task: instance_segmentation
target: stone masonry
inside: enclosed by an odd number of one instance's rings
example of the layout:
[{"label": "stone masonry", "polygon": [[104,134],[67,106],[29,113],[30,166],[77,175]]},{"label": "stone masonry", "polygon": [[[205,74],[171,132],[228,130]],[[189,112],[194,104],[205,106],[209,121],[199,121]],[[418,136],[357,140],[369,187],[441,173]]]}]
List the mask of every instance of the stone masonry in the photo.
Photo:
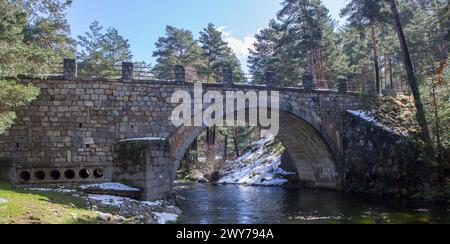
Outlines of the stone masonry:
[{"label": "stone masonry", "polygon": [[[13,166],[9,167],[17,170],[14,178],[10,180],[16,183],[28,183],[21,182],[19,170],[29,168],[33,174],[29,177],[33,180],[39,175],[36,170],[43,168],[46,175],[59,168],[72,169],[77,174],[85,166],[91,175],[94,170],[101,169],[102,177],[98,178],[87,177],[79,179],[108,181],[112,180],[127,181],[126,177],[120,176],[118,169],[132,161],[116,161],[115,153],[118,141],[134,138],[165,138],[169,143],[167,147],[159,152],[164,156],[146,155],[146,160],[139,162],[148,174],[140,177],[146,179],[157,177],[162,171],[149,171],[150,165],[161,165],[166,162],[173,167],[183,154],[191,140],[201,129],[193,130],[183,136],[179,135],[180,128],[174,127],[169,120],[172,111],[178,104],[171,104],[171,97],[174,92],[184,90],[193,93],[193,84],[181,81],[150,81],[94,79],[85,79],[73,77],[69,73],[67,79],[58,78],[40,79],[23,79],[21,83],[30,83],[40,88],[41,93],[37,100],[19,111],[17,120],[13,127],[0,137],[0,158],[7,159]],[[279,91],[282,114],[290,115],[289,120],[296,119],[302,122],[297,127],[315,131],[315,133],[308,132],[317,145],[326,148],[331,156],[324,156],[336,164],[335,168],[339,169],[343,159],[343,146],[342,139],[343,123],[342,114],[349,109],[359,109],[363,106],[357,94],[332,91],[307,90],[296,88],[283,88],[234,84],[227,80],[227,85],[219,84],[203,84],[204,90],[221,92],[223,94],[227,91]],[[312,180],[320,178],[324,173],[313,166],[310,176],[305,177]],[[312,156],[304,157],[301,150],[296,150],[297,158],[292,158],[305,163]],[[147,194],[152,198],[162,194],[153,192]],[[57,182],[65,182],[67,178],[61,177]],[[171,151],[170,158],[166,152]],[[152,146],[148,145],[149,151]]]},{"label": "stone masonry", "polygon": [[149,200],[160,199],[167,199],[172,197],[170,193],[173,185],[174,179],[172,175],[173,165],[174,162],[170,154],[169,145],[165,139],[159,138],[149,138],[145,139],[136,139],[120,141],[114,145],[114,159],[113,163],[114,171],[113,178],[117,181],[119,181],[131,186],[143,189],[143,193],[142,197]]}]

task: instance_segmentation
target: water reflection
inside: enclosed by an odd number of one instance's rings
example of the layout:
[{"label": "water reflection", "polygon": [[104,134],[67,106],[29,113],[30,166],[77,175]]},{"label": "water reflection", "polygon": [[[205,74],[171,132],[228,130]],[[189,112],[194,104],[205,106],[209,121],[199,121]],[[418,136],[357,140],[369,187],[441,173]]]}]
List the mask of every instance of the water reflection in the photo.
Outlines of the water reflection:
[{"label": "water reflection", "polygon": [[184,212],[183,219],[184,223],[197,224],[269,224],[290,223],[294,224],[305,223],[315,224],[324,223],[363,223],[367,224],[378,223],[450,223],[450,213],[446,205],[437,205],[421,202],[412,202],[407,200],[387,199],[371,196],[364,196],[346,195],[338,192],[317,190],[306,190],[294,188],[264,187],[251,187],[232,185],[217,186],[213,185],[188,184],[176,188],[177,193],[188,200],[180,206]]}]

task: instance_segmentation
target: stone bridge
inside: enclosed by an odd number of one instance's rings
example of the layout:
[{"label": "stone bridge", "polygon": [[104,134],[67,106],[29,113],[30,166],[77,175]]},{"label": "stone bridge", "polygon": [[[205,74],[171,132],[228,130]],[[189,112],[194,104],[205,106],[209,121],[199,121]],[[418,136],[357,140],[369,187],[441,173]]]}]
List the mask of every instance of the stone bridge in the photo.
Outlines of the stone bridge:
[{"label": "stone bridge", "polygon": [[[19,111],[15,124],[5,134],[0,136],[1,177],[6,178],[18,184],[119,181],[142,188],[144,192],[143,198],[151,200],[164,198],[170,195],[177,167],[187,152],[191,144],[205,127],[175,127],[169,120],[173,109],[179,104],[171,104],[172,94],[177,91],[187,91],[193,94],[194,84],[184,81],[183,69],[178,67],[175,81],[141,81],[132,79],[132,66],[125,64],[121,80],[77,78],[73,63],[68,60],[65,64],[64,76],[45,79],[24,78],[20,82],[33,84],[41,89],[41,93],[37,100]],[[217,91],[223,94],[228,91],[278,91],[280,95],[280,132],[278,137],[285,147],[298,172],[300,180],[311,183],[318,187],[337,189],[340,185],[342,168],[344,157],[343,132],[344,128],[343,115],[348,110],[354,110],[362,108],[362,102],[358,95],[346,91],[345,81],[340,81],[339,90],[334,91],[316,90],[311,79],[305,77],[304,88],[281,88],[270,85],[255,85],[233,84],[228,70],[224,69],[223,83],[203,84],[204,91]]]}]

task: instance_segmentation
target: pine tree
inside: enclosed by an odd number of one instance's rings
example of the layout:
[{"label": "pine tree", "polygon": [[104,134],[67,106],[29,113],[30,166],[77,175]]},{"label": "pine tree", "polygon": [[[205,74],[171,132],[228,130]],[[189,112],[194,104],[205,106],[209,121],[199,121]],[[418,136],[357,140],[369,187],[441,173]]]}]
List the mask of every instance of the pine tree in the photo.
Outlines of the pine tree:
[{"label": "pine tree", "polygon": [[368,37],[364,35],[358,30],[349,25],[344,27],[343,34],[343,52],[347,58],[348,66],[348,73],[350,74],[348,78],[350,83],[349,85],[351,90],[362,90],[364,87],[364,82],[369,78],[367,74],[371,74],[371,69],[373,62],[370,58],[371,54],[370,41],[368,41]]},{"label": "pine tree", "polygon": [[133,56],[130,50],[130,43],[120,35],[117,29],[113,28],[108,28],[104,34],[103,32],[104,28],[100,26],[98,22],[96,21],[90,25],[90,31],[86,32],[84,36],[79,36],[78,45],[83,48],[78,53],[78,59],[80,62],[79,72],[84,75],[117,76],[121,73],[117,67],[122,62],[129,62],[132,60]]},{"label": "pine tree", "polygon": [[[52,62],[60,62],[63,57],[69,57],[73,56],[74,45],[73,41],[70,37],[70,29],[66,19],[66,10],[72,1],[67,1],[49,0],[45,1],[31,0],[27,1],[23,0],[12,0],[10,1],[0,1],[0,77],[16,77],[20,74],[25,74],[36,75],[48,73],[52,65]],[[39,89],[31,85],[25,85],[19,84],[12,79],[4,79],[0,81],[0,134],[2,133],[12,125],[16,116],[14,111],[35,99],[39,93]]]},{"label": "pine tree", "polygon": [[286,42],[281,45],[281,39],[285,33],[280,30],[280,26],[275,20],[271,20],[268,27],[262,30],[255,36],[257,41],[256,42],[253,49],[250,50],[249,63],[250,72],[257,83],[265,83],[264,78],[265,72],[270,71],[275,72],[275,80],[278,85],[295,85],[299,83],[301,69],[295,60],[297,56],[293,49],[292,43]]},{"label": "pine tree", "polygon": [[111,65],[116,64],[120,62],[129,62],[132,60],[133,56],[130,50],[130,45],[124,37],[120,35],[117,29],[113,28],[109,28],[103,37],[102,48],[104,55],[106,63]]},{"label": "pine tree", "polygon": [[191,31],[176,28],[172,26],[166,26],[166,34],[164,37],[160,37],[155,45],[157,50],[153,52],[153,57],[155,57],[157,62],[154,69],[160,79],[169,79],[173,78],[173,69],[174,65],[181,65],[185,67],[188,73],[190,68],[198,69],[202,63],[201,50]]},{"label": "pine tree", "polygon": [[44,2],[40,1],[16,1],[0,1],[0,77],[15,76],[18,74],[44,74],[48,73],[53,62],[60,62],[65,57],[74,57],[74,43],[70,36],[70,29],[65,18],[66,10],[72,1],[63,1],[49,0]]},{"label": "pine tree", "polygon": [[223,60],[220,62],[219,67],[230,67],[233,73],[233,82],[236,83],[240,83],[245,81],[246,80],[244,72],[242,69],[242,66],[238,58],[231,48],[227,47],[223,57]]},{"label": "pine tree", "polygon": [[371,45],[373,53],[373,61],[374,65],[375,75],[377,94],[381,94],[381,80],[380,76],[379,53],[377,33],[377,28],[381,23],[385,23],[387,18],[386,14],[385,2],[381,0],[351,0],[341,12],[341,16],[348,16],[348,20],[350,24],[360,30],[362,35],[366,33],[370,36]]},{"label": "pine tree", "polygon": [[200,34],[199,42],[201,46],[202,50],[202,56],[204,60],[204,66],[201,70],[201,73],[205,74],[207,82],[211,82],[212,79],[218,81],[223,67],[230,67],[233,73],[233,82],[239,82],[244,80],[244,74],[241,67],[240,61],[232,50],[228,45],[228,43],[224,41],[222,35],[223,33],[216,28],[211,22]]},{"label": "pine tree", "polygon": [[87,74],[94,70],[94,65],[98,65],[102,63],[102,49],[103,35],[102,33],[103,27],[100,26],[98,21],[96,21],[91,24],[89,28],[89,32],[85,32],[85,36],[78,36],[78,44],[82,49],[78,51],[78,60],[80,63],[79,68],[79,72],[83,74]]},{"label": "pine tree", "polygon": [[15,110],[20,107],[25,105],[33,100],[37,97],[39,93],[39,89],[31,85],[26,85],[18,84],[14,81],[10,80],[0,80],[0,134],[4,133],[13,123],[16,117]]},{"label": "pine tree", "polygon": [[200,34],[199,43],[201,44],[202,52],[202,56],[205,60],[206,64],[205,72],[207,76],[207,82],[210,82],[214,75],[217,80],[218,73],[220,75],[220,67],[222,63],[225,58],[225,54],[228,50],[227,44],[222,38],[222,33],[218,30],[215,27],[211,22]]},{"label": "pine tree", "polygon": [[297,64],[301,66],[308,73],[312,75],[317,79],[322,80],[326,78],[324,68],[325,50],[326,46],[324,46],[326,39],[332,37],[326,34],[327,30],[333,29],[333,24],[329,15],[328,9],[322,4],[320,0],[284,0],[282,10],[277,14],[278,18],[281,23],[281,29],[285,32],[281,40],[281,45],[291,42],[292,50],[296,55]]},{"label": "pine tree", "polygon": [[253,79],[259,83],[264,83],[264,73],[267,71],[275,71],[276,69],[278,77],[282,76],[281,72],[277,68],[277,62],[276,52],[281,35],[276,26],[275,20],[271,20],[268,27],[262,30],[255,35],[256,41],[253,49],[250,49],[249,64],[250,72],[253,76]]},{"label": "pine tree", "polygon": [[411,87],[415,102],[415,106],[417,111],[416,115],[419,125],[421,128],[421,136],[426,146],[426,152],[429,156],[433,156],[433,146],[430,134],[429,133],[428,126],[420,92],[417,77],[415,73],[408,46],[401,21],[399,15],[396,4],[396,0],[390,0],[392,15],[398,36],[398,37],[402,51],[408,78],[409,84]]},{"label": "pine tree", "polygon": [[55,61],[59,61],[64,58],[75,56],[75,46],[76,42],[70,36],[70,26],[67,19],[66,12],[71,5],[73,0],[48,0],[44,1],[38,0],[22,0],[16,2],[21,2],[28,21],[25,31],[25,41],[35,43],[40,47],[54,52],[55,57]]},{"label": "pine tree", "polygon": [[[249,61],[251,73],[258,82],[262,82],[265,71],[274,71],[276,75],[275,79],[278,85],[297,85],[301,79],[301,75],[307,73],[313,75],[315,79],[321,82],[328,80],[335,79],[337,74],[346,72],[346,60],[345,56],[341,50],[341,39],[338,34],[334,32],[334,24],[329,15],[329,11],[320,1],[314,0],[284,0],[282,6],[282,10],[277,13],[278,22],[272,19],[268,27],[256,35],[257,42],[254,49],[250,53]],[[327,84],[323,84],[327,88],[332,88]]]}]

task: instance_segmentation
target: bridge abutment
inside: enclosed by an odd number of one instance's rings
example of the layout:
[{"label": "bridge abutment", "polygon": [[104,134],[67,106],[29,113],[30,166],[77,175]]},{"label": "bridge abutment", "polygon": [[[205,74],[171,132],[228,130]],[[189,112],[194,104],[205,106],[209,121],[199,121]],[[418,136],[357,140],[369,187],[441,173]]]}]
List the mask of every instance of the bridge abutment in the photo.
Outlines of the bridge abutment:
[{"label": "bridge abutment", "polygon": [[113,180],[119,182],[142,189],[143,191],[141,198],[145,200],[151,201],[171,198],[174,179],[173,171],[174,161],[170,153],[168,142],[162,138],[143,138],[141,139],[132,139],[120,141],[114,145],[114,169]]}]

